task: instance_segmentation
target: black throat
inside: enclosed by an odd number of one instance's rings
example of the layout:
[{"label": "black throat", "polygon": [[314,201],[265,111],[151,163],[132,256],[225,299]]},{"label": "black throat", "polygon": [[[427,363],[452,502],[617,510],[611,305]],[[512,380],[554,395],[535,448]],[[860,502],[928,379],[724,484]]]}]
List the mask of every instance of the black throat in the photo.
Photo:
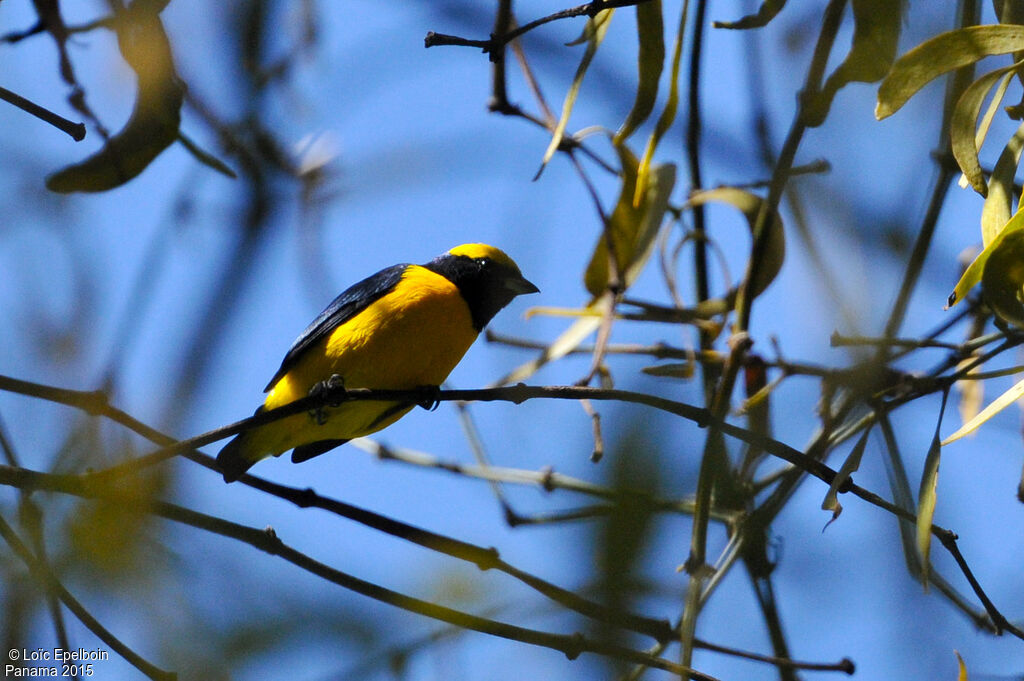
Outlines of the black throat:
[{"label": "black throat", "polygon": [[480,332],[494,316],[514,298],[515,294],[503,285],[503,281],[511,274],[508,269],[492,261],[483,262],[464,256],[455,256],[446,253],[423,266],[443,276],[456,285],[467,304],[470,311],[474,328]]}]

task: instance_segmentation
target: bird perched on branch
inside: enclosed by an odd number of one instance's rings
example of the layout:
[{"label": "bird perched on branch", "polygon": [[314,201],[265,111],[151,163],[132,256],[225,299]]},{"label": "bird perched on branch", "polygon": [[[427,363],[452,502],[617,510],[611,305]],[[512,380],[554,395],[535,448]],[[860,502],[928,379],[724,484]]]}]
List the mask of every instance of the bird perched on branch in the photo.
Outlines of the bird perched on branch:
[{"label": "bird perched on branch", "polygon": [[[500,249],[484,244],[463,244],[423,265],[399,264],[384,269],[345,290],[299,335],[265,390],[267,397],[257,413],[293,402],[329,384],[341,383],[348,389],[361,388],[403,390],[440,385],[463,357],[477,336],[494,315],[518,295],[538,292],[538,288],[523,277],[516,263]],[[373,433],[397,421],[414,406],[407,403],[361,400],[325,407],[312,413],[293,415],[240,433],[220,451],[216,462],[226,482],[235,481],[257,461],[292,449],[292,462],[303,462],[355,438]]]}]

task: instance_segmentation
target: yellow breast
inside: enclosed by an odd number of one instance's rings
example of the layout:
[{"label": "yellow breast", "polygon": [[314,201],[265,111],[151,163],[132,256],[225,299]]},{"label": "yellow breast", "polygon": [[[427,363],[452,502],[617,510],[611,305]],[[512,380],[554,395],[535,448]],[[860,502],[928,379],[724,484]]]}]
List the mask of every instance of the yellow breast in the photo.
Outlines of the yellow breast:
[{"label": "yellow breast", "polygon": [[[264,404],[270,409],[306,396],[314,385],[336,374],[341,376],[347,388],[408,389],[441,384],[465,354],[477,336],[468,307],[457,287],[444,277],[420,266],[409,266],[395,288],[331,332],[323,341],[308,349],[291,370],[271,388]],[[404,414],[406,409],[381,421],[381,415],[393,407],[394,403],[352,402],[328,411],[328,422],[318,427],[303,415],[283,420],[273,449],[281,451],[311,439],[345,439],[365,435],[388,425]]]}]

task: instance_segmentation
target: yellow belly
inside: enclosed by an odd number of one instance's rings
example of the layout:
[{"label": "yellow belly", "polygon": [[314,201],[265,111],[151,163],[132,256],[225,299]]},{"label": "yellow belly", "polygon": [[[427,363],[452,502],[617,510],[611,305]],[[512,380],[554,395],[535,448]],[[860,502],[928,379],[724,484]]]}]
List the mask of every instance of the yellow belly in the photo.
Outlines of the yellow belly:
[{"label": "yellow belly", "polygon": [[[337,374],[348,388],[404,389],[441,385],[477,337],[468,307],[455,285],[442,276],[418,266],[410,266],[394,289],[366,309],[331,332],[327,338],[307,350],[291,370],[273,385],[265,399],[265,408],[270,409],[306,396],[314,385]],[[349,439],[373,433],[400,419],[411,407],[392,412],[398,403],[388,402],[355,401],[324,410],[326,421],[320,425],[314,416],[304,414],[293,416],[260,428],[250,439],[253,458],[276,455],[305,443],[329,439]]]}]

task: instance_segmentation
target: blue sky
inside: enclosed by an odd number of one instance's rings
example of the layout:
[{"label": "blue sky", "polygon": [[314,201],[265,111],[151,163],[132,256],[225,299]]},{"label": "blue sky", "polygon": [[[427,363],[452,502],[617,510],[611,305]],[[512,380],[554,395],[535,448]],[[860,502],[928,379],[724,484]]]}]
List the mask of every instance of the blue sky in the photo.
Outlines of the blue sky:
[{"label": "blue sky", "polygon": [[[175,144],[134,182],[100,195],[48,196],[44,175],[98,148],[94,131],[80,145],[8,106],[0,107],[0,196],[7,219],[0,233],[0,374],[72,388],[93,390],[112,366],[115,404],[145,422],[190,436],[245,417],[295,336],[346,285],[397,261],[423,262],[460,242],[483,241],[505,248],[543,293],[516,301],[490,327],[504,333],[550,341],[566,321],[523,315],[530,305],[577,307],[587,299],[581,277],[601,227],[585,188],[563,157],[532,182],[548,139],[532,125],[487,113],[487,58],[470,48],[422,48],[427,30],[484,37],[490,29],[491,2],[462,13],[455,4],[347,2],[318,4],[320,42],[299,62],[288,84],[271,88],[263,113],[279,142],[298,156],[311,138],[330,158],[333,200],[312,218],[299,210],[296,184],[275,178],[270,187],[279,199],[265,238],[243,263],[231,263],[241,234],[242,187],[198,164]],[[207,536],[156,520],[146,541],[146,573],[107,582],[68,570],[67,584],[113,630],[140,652],[184,676],[218,668],[213,640],[233,627],[281,621],[264,653],[228,664],[237,678],[336,678],[381,646],[401,646],[439,629],[437,624],[343,591],[224,537]],[[900,281],[906,254],[890,244],[914,238],[936,170],[928,154],[938,140],[941,86],[931,86],[891,120],[873,120],[875,86],[851,85],[838,94],[829,121],[807,134],[796,162],[828,158],[830,174],[793,180],[823,258],[855,317],[855,327],[841,317],[792,228],[781,277],[758,302],[753,323],[756,350],[769,356],[774,335],[789,359],[843,365],[851,356],[827,343],[834,330],[878,334]],[[773,579],[794,658],[833,662],[847,655],[858,663],[858,678],[955,678],[955,648],[974,675],[1018,676],[1024,667],[1024,646],[983,634],[937,594],[924,592],[906,573],[895,523],[887,514],[854,499],[824,533],[828,515],[819,509],[826,487],[810,479],[773,526],[779,560]],[[340,569],[398,590],[528,626],[570,633],[583,625],[501,575],[478,570],[317,511],[299,510],[181,461],[167,463],[169,496],[179,504],[256,527],[270,526],[288,543]],[[262,463],[252,471],[484,546],[495,545],[509,562],[569,588],[593,587],[596,524],[510,529],[485,483],[377,459],[351,447],[294,467],[285,458]],[[625,405],[600,407],[610,451],[636,427],[655,433],[641,451],[612,452],[602,465],[590,463],[590,420],[576,403],[479,404],[470,408],[495,465],[558,472],[607,483],[615,455],[654,460],[660,473],[659,494],[679,498],[693,491],[702,434],[695,426]],[[752,90],[745,61],[748,34],[709,30],[704,63],[705,184],[744,183],[767,178],[751,140],[752,96],[763,102],[777,150],[794,110],[821,3],[792,1],[754,47],[766,82]],[[960,547],[992,598],[1013,619],[1024,603],[1019,570],[1024,515],[1014,495],[1020,472],[1019,416],[1008,412],[975,438],[949,447],[941,467],[937,521],[960,534]],[[468,633],[410,657],[407,678],[550,678],[611,675],[597,657],[570,662],[553,652]],[[227,118],[246,109],[239,75],[226,55],[224,18],[237,5],[175,0],[164,13],[179,69],[196,97]],[[952,190],[903,334],[921,334],[944,320],[943,301],[957,276],[955,260],[975,240],[981,199],[969,191]],[[619,126],[631,102],[636,55],[631,10],[620,10],[586,81],[568,129]],[[70,410],[0,392],[0,414],[26,467],[47,471],[57,459],[70,425],[83,420]],[[91,104],[115,130],[132,110],[133,79],[103,32],[75,38],[70,49]],[[686,558],[690,524],[675,516],[658,523],[642,560],[648,613],[675,619],[686,586],[675,569]],[[729,576],[702,616],[698,635],[725,645],[768,652],[763,626],[741,570]],[[53,43],[44,37],[4,46],[7,64],[0,84],[73,118],[57,78]],[[382,434],[380,440],[450,460],[472,461],[455,409],[417,410]],[[565,47],[583,21],[554,22],[524,41],[546,96],[557,111],[582,49]],[[169,402],[207,305],[224,271],[238,264],[241,280],[235,303],[214,320],[202,375],[179,412]],[[801,448],[815,428],[816,383],[790,378],[773,398],[775,437]],[[478,342],[451,376],[455,388],[481,387],[532,356],[524,351]],[[899,411],[894,420],[915,485],[939,409],[937,399]],[[697,403],[697,386],[640,375],[648,360],[625,357],[612,361],[616,385]],[[709,216],[733,279],[740,276],[749,240],[745,223],[723,209]],[[913,2],[901,42],[901,52],[950,24],[952,12]],[[695,667],[723,679],[773,678],[772,669],[707,653],[697,653]],[[522,514],[571,508],[587,501],[534,488],[508,489]],[[684,344],[693,336],[668,325],[617,325],[613,341]],[[285,53],[298,31],[297,4],[275,3],[270,55]],[[873,440],[857,480],[889,497],[880,441]],[[587,359],[572,358],[537,373],[532,383],[570,384],[586,371]],[[31,23],[31,7],[11,0],[0,5],[4,31]],[[662,147],[659,161],[681,163],[684,111]],[[636,284],[635,297],[666,300],[655,267]],[[217,141],[186,106],[183,129],[210,150]],[[65,3],[69,24],[95,18],[102,3]],[[709,14],[717,20],[750,11],[750,2],[712,3]],[[52,628],[44,612],[33,625],[30,645],[50,646]],[[589,167],[606,207],[615,200],[615,181]],[[48,497],[54,505],[51,533],[62,540],[68,504]],[[119,659],[104,663],[101,679],[139,676]],[[551,3],[517,2],[520,19],[548,14]],[[969,588],[936,546],[941,571],[966,593]],[[521,78],[512,78],[512,100],[533,107]],[[74,624],[72,641],[94,648],[96,640]],[[665,2],[670,37],[678,17],[678,3]],[[10,519],[16,496],[0,494],[0,509]],[[103,426],[103,443],[120,442],[118,428]],[[690,184],[680,171],[675,200]],[[845,25],[837,45],[846,45],[851,29]]]}]

